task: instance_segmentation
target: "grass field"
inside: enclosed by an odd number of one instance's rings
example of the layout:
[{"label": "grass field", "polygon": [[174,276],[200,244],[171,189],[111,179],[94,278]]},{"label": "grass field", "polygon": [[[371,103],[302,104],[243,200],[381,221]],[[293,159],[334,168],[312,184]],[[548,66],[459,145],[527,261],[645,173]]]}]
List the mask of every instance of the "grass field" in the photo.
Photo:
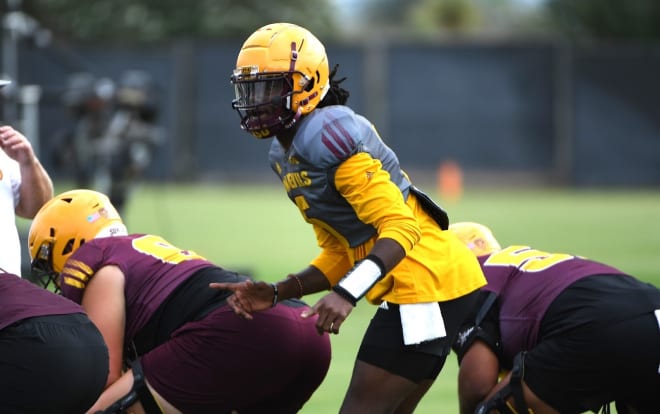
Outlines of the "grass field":
[{"label": "grass field", "polygon": [[[526,244],[542,250],[575,254],[606,262],[660,287],[660,190],[551,190],[468,188],[460,200],[444,204],[454,222],[467,220],[480,222],[491,227],[501,244]],[[178,246],[196,251],[222,266],[250,273],[256,278],[273,281],[283,278],[288,273],[302,269],[318,251],[311,227],[302,221],[297,210],[278,185],[141,185],[133,194],[124,217],[131,233],[143,232],[159,234]],[[331,367],[325,381],[301,412],[305,414],[328,414],[337,412],[348,383],[356,350],[365,327],[375,307],[361,301],[343,326],[341,334],[332,337],[333,355]],[[458,412],[456,394],[456,361],[452,355],[442,373],[417,410],[421,414]],[[442,198],[427,188],[428,194],[442,203]],[[307,302],[314,303],[318,295],[306,297]]]}]

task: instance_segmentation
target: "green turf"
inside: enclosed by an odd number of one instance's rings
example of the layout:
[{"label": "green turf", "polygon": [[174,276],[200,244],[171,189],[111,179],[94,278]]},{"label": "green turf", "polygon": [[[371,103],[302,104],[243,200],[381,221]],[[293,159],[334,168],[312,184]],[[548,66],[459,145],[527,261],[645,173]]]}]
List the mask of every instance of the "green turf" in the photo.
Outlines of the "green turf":
[{"label": "green turf", "polygon": [[[660,287],[660,190],[554,190],[498,189],[492,188],[469,188],[459,201],[443,203],[453,221],[476,220],[491,227],[501,244],[528,244],[542,250],[577,254],[609,263]],[[288,273],[302,269],[318,251],[311,228],[300,218],[296,208],[286,197],[283,189],[276,185],[141,185],[134,192],[124,216],[130,232],[147,232],[159,234],[180,247],[191,249],[226,267],[251,273],[256,278],[274,281],[282,278]],[[305,414],[336,413],[347,387],[357,346],[374,307],[361,301],[343,326],[341,335],[332,337],[333,355],[331,367],[325,381],[301,412]],[[456,389],[456,363],[453,355],[436,383],[424,399],[417,412],[422,414],[457,412]],[[442,198],[427,188],[428,194],[442,203]],[[318,295],[308,297],[307,301],[313,303]]]},{"label": "green turf", "polygon": [[[529,244],[541,250],[572,253],[607,262],[642,278],[660,284],[660,254],[660,191],[548,190],[499,190],[478,188],[467,192],[460,201],[443,203],[453,222],[468,220],[478,221],[491,227],[501,244]],[[142,185],[136,189],[124,215],[129,231],[156,233],[179,245],[196,251],[224,265],[248,270],[258,278],[275,279],[306,266],[308,260],[318,252],[311,227],[302,220],[297,210],[279,186],[177,185]],[[430,195],[442,203],[442,199],[429,190]]]}]

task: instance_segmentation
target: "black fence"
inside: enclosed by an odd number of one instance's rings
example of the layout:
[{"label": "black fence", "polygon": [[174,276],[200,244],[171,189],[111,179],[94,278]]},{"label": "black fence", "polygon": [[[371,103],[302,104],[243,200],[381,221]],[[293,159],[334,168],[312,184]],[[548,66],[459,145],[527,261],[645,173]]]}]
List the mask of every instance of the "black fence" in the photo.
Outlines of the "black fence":
[{"label": "black fence", "polygon": [[[463,165],[464,170],[528,174],[544,178],[547,182],[575,186],[659,186],[660,178],[660,45],[597,46],[584,49],[553,43],[416,43],[380,40],[354,44],[327,44],[327,51],[331,65],[340,64],[339,74],[349,77],[343,85],[352,92],[348,103],[373,121],[385,141],[395,149],[406,169],[434,171],[443,160],[452,159]],[[234,93],[229,81],[241,40],[212,43],[188,41],[148,48],[21,48],[19,56],[19,83],[41,85],[39,149],[44,163],[54,177],[67,174],[52,162],[60,148],[54,136],[73,122],[60,101],[68,75],[82,70],[115,79],[126,69],[140,69],[152,74],[161,92],[159,123],[167,135],[146,175],[153,180],[194,180],[212,177],[227,180],[272,178],[266,161],[268,145],[243,132],[230,105]]]}]

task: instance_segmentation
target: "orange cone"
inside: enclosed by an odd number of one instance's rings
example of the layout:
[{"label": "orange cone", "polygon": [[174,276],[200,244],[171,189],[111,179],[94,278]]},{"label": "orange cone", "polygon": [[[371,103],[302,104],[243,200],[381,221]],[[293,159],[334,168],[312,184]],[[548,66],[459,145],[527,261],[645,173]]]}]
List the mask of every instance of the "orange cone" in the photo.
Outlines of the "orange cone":
[{"label": "orange cone", "polygon": [[463,173],[458,163],[453,160],[445,160],[439,166],[437,172],[437,180],[438,190],[440,197],[448,201],[454,202],[459,200],[461,198],[463,191]]}]

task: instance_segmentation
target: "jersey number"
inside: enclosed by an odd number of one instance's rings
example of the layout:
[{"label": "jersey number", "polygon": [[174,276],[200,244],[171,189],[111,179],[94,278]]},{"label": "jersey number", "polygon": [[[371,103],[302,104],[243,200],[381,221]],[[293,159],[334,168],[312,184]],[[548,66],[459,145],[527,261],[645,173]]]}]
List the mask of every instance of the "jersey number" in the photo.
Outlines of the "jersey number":
[{"label": "jersey number", "polygon": [[484,265],[503,266],[513,266],[529,272],[539,272],[547,269],[557,264],[574,258],[574,256],[566,254],[549,253],[537,250],[524,246],[511,246],[492,254],[485,262]]},{"label": "jersey number", "polygon": [[160,237],[152,235],[147,235],[135,239],[132,241],[132,245],[135,250],[139,252],[156,258],[166,263],[177,264],[189,260],[198,259],[205,260],[205,258],[192,251],[179,249]]}]

